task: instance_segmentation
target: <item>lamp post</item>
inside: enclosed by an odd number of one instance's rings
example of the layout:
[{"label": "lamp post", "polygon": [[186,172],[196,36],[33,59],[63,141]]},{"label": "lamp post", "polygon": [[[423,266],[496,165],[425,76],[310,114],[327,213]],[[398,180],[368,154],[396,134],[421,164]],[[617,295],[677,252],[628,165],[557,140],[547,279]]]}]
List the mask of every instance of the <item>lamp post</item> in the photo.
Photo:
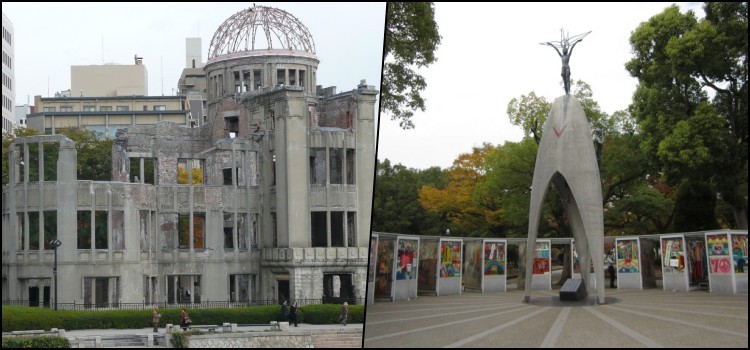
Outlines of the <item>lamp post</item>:
[{"label": "lamp post", "polygon": [[57,248],[62,245],[62,241],[56,239],[51,241],[50,240],[50,244],[54,249],[55,253],[54,254],[54,264],[53,268],[54,284],[54,309],[57,310],[58,297],[57,292],[58,287],[57,274]]},{"label": "lamp post", "polygon": [[450,236],[450,229],[448,229],[450,228],[446,229],[446,236]]}]

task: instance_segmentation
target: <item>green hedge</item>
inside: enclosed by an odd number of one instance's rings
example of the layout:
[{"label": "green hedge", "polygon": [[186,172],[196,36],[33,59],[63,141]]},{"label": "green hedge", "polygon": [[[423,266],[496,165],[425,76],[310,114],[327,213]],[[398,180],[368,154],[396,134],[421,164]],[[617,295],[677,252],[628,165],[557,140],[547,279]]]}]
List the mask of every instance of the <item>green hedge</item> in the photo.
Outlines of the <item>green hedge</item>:
[{"label": "green hedge", "polygon": [[[324,304],[320,305],[310,305],[301,307],[302,312],[298,314],[303,314],[305,317],[305,322],[313,324],[334,324],[338,322],[341,314],[341,305],[331,304]],[[364,306],[354,305],[349,305],[348,308],[349,315],[347,323],[363,323],[364,317]]]},{"label": "green hedge", "polygon": [[[21,330],[48,330],[52,328],[57,328],[69,330],[84,329],[127,329],[152,327],[151,321],[152,310],[75,311],[63,310],[54,311],[50,309],[35,307],[13,306],[2,306],[2,329],[6,332]],[[267,324],[271,321],[281,321],[281,305],[276,305],[233,308],[187,309],[194,325],[215,324],[220,325],[224,322],[243,324]],[[341,305],[333,304],[313,305],[301,307],[297,319],[299,323],[330,324],[336,323],[340,314]],[[159,326],[164,328],[167,323],[179,324],[179,317],[180,309],[160,309],[161,317]],[[363,323],[364,306],[349,305],[349,323]]]},{"label": "green hedge", "polygon": [[40,336],[2,336],[2,348],[70,348],[70,343],[65,337],[55,336],[49,336],[44,335]]}]

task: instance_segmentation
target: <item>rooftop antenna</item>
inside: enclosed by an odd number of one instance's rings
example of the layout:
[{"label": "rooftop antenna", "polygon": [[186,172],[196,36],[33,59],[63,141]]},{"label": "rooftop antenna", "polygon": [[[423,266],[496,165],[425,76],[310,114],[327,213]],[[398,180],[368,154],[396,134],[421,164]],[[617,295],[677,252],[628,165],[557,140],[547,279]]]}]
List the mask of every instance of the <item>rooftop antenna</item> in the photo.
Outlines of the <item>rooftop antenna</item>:
[{"label": "rooftop antenna", "polygon": [[161,90],[162,96],[164,96],[163,85],[163,56],[160,56],[160,64],[161,82]]},{"label": "rooftop antenna", "polygon": [[104,63],[104,37],[102,34],[102,44],[101,48],[102,58],[102,66]]}]

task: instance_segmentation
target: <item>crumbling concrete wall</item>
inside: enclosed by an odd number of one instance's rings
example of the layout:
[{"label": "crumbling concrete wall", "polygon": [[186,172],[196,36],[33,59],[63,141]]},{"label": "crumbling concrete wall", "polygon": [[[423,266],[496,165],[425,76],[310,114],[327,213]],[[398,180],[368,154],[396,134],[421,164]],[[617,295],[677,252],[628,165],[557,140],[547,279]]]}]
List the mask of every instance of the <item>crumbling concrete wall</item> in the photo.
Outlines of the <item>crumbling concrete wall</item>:
[{"label": "crumbling concrete wall", "polygon": [[316,115],[314,118],[314,126],[321,127],[330,127],[348,129],[353,127],[353,120],[357,120],[357,103],[349,94],[341,96],[334,96],[325,100],[321,100],[315,111]]}]

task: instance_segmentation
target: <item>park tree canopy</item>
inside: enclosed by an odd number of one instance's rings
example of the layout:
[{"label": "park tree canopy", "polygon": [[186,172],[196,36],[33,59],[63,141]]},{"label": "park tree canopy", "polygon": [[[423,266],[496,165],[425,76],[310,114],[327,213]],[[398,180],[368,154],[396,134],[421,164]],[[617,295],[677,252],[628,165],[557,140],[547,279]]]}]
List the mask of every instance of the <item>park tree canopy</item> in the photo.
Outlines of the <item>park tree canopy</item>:
[{"label": "park tree canopy", "polygon": [[708,3],[704,4],[705,18],[699,20],[691,10],[683,14],[675,4],[640,25],[632,34],[630,40],[634,55],[625,68],[639,81],[630,109],[640,128],[642,135],[641,149],[651,162],[666,175],[667,181],[672,184],[683,184],[687,187],[682,194],[697,193],[696,188],[711,188],[734,213],[733,228],[747,229],[748,93],[747,89],[748,67],[748,3]]}]

